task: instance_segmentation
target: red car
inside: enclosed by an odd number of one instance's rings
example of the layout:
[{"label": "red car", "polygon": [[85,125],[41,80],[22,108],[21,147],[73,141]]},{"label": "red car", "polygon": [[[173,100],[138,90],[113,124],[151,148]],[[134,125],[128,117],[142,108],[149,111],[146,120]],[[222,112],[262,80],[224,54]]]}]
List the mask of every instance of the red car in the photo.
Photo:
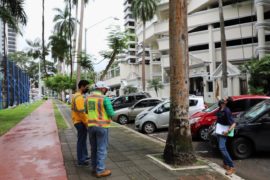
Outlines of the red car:
[{"label": "red car", "polygon": [[[218,109],[218,103],[216,103],[205,109],[203,110],[194,114],[189,118],[191,126],[191,132],[193,137],[198,137],[202,139],[203,140],[207,140],[208,136],[208,129],[216,120],[216,113]],[[251,107],[260,102],[266,99],[270,99],[270,97],[266,96],[252,95],[242,95],[238,96],[231,96],[232,101],[228,102],[227,106],[229,107],[231,111],[233,116],[236,117],[238,114],[247,110]]]}]

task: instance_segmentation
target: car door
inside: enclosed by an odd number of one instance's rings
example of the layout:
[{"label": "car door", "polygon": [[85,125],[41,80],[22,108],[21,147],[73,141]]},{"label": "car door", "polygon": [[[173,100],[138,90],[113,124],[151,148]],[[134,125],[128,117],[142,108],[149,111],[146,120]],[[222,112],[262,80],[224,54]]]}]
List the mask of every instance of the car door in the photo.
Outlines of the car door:
[{"label": "car door", "polygon": [[169,127],[169,118],[170,106],[170,102],[167,102],[163,104],[156,113],[158,114],[158,118],[157,121],[160,127],[165,128],[165,127]]},{"label": "car door", "polygon": [[196,112],[198,111],[198,106],[197,108],[198,100],[194,99],[189,99],[189,116],[190,116]]},{"label": "car door", "polygon": [[137,103],[133,106],[131,108],[128,116],[129,116],[130,119],[135,119],[138,114],[144,110],[149,107],[148,104],[148,100],[141,100],[141,101]]},{"label": "car door", "polygon": [[256,145],[256,149],[259,150],[270,150],[270,143],[269,139],[270,135],[270,111],[268,110],[264,115],[259,118],[254,122],[248,125],[251,127],[252,127],[252,133],[251,138],[255,140],[254,141]]}]

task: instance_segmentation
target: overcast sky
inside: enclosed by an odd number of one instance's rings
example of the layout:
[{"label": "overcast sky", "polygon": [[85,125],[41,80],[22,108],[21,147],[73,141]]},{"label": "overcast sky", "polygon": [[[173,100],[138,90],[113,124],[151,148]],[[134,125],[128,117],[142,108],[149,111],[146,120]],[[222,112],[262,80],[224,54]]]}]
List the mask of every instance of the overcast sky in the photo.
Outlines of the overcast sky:
[{"label": "overcast sky", "polygon": [[[99,52],[107,49],[107,44],[106,39],[108,32],[107,27],[112,24],[117,24],[123,26],[124,23],[123,20],[124,15],[123,10],[123,0],[90,0],[85,10],[84,27],[88,27],[93,25],[97,23],[98,24],[91,28],[87,32],[87,53],[91,54],[100,59]],[[42,33],[42,0],[25,0],[25,10],[27,14],[28,18],[28,22],[27,26],[22,29],[23,36],[19,36],[18,41],[18,50],[26,50],[27,46],[25,39],[33,41],[37,38],[41,39]],[[65,5],[63,0],[45,0],[45,41],[48,42],[48,38],[52,33],[54,24],[53,23],[53,18],[56,13],[53,9],[55,8],[59,8],[63,9]],[[105,62],[99,65],[95,66],[96,72],[104,69],[107,63]],[[116,17],[120,19],[119,22],[107,17]],[[108,19],[100,23],[98,23],[107,18]]]}]

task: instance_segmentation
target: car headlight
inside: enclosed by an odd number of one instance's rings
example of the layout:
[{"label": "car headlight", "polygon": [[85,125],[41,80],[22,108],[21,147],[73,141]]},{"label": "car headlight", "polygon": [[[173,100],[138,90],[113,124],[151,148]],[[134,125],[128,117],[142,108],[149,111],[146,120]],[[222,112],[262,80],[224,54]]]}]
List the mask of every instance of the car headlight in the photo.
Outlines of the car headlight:
[{"label": "car headlight", "polygon": [[138,115],[136,119],[136,120],[140,120],[148,114],[149,113],[143,113],[145,114]]},{"label": "car headlight", "polygon": [[200,117],[195,117],[197,118],[193,118],[189,120],[190,124],[191,125],[197,123],[200,119]]}]

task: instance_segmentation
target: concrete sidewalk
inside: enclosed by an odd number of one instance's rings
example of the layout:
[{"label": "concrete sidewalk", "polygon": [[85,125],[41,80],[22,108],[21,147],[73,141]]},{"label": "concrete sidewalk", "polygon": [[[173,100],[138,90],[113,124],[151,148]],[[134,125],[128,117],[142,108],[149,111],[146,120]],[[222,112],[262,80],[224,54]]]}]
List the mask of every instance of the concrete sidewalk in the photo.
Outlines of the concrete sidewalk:
[{"label": "concrete sidewalk", "polygon": [[[108,169],[112,169],[112,175],[102,179],[119,180],[130,180],[140,179],[138,180],[149,179],[166,180],[170,179],[193,180],[199,179],[202,180],[216,179],[221,180],[229,178],[219,173],[208,165],[207,168],[188,170],[169,170],[147,156],[150,154],[161,154],[164,149],[164,144],[148,137],[135,132],[121,125],[114,125],[114,127],[110,128],[109,147],[108,155],[106,163]],[[72,180],[97,179],[90,173],[90,167],[80,167],[76,166],[76,128],[71,128],[60,132],[60,139],[62,146],[62,150],[68,179]],[[70,123],[72,127],[69,108],[64,104],[58,103],[58,107],[64,116],[66,121]]]},{"label": "concrete sidewalk", "polygon": [[53,108],[51,101],[47,101],[31,114],[19,123],[7,133],[0,137],[0,180],[31,180],[35,179],[42,180],[48,179],[63,180],[67,179],[66,171],[64,165],[58,133],[57,126],[56,126]]}]

